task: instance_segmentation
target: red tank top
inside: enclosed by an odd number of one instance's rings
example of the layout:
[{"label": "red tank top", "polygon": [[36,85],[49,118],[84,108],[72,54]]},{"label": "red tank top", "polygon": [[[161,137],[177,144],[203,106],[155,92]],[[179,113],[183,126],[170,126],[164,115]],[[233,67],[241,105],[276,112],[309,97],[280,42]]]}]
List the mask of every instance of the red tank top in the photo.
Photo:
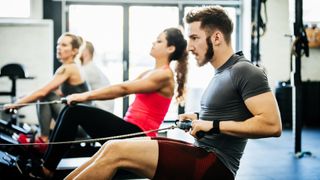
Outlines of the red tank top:
[{"label": "red tank top", "polygon": [[[134,101],[128,109],[128,110],[124,118],[126,121],[136,125],[142,129],[144,131],[152,130],[154,129],[158,129],[163,121],[166,114],[170,105],[171,99],[163,96],[157,92],[152,92],[154,93],[148,93],[138,94],[137,93]],[[157,135],[156,131],[151,133],[146,134],[152,137]]]}]

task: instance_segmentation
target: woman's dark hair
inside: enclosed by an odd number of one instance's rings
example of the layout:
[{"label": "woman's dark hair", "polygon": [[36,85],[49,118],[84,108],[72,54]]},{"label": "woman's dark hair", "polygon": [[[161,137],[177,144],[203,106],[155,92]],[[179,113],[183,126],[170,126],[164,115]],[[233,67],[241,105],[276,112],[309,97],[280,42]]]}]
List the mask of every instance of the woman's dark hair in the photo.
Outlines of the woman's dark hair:
[{"label": "woman's dark hair", "polygon": [[175,51],[171,54],[169,58],[171,63],[172,60],[176,60],[177,62],[175,69],[176,74],[176,78],[178,86],[177,89],[177,93],[178,93],[176,98],[177,100],[180,104],[184,101],[185,83],[186,83],[187,71],[188,62],[187,60],[188,56],[187,47],[187,41],[185,40],[183,35],[180,29],[176,28],[168,28],[163,31],[166,35],[167,45],[169,46],[173,46],[175,47]]}]

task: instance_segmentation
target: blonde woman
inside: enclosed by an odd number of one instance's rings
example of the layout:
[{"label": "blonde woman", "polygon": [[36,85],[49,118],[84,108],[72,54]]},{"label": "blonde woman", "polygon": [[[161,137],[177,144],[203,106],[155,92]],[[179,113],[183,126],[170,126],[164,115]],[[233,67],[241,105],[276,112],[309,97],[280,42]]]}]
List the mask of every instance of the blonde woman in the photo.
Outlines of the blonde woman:
[{"label": "blonde woman", "polygon": [[[21,108],[24,104],[34,102],[38,100],[43,101],[50,101],[59,99],[62,97],[75,93],[79,93],[88,91],[89,89],[84,77],[81,73],[80,68],[74,61],[76,55],[78,54],[81,43],[81,41],[78,36],[70,33],[64,33],[58,39],[56,48],[57,52],[56,56],[62,64],[56,71],[53,77],[44,85],[27,95],[22,98],[17,100],[14,104],[6,104],[4,109]],[[47,105],[41,105],[37,107],[40,130],[40,136],[37,138],[41,140],[39,141],[47,142],[49,137],[51,120],[56,119],[60,111],[64,106],[63,104],[49,104]]]}]

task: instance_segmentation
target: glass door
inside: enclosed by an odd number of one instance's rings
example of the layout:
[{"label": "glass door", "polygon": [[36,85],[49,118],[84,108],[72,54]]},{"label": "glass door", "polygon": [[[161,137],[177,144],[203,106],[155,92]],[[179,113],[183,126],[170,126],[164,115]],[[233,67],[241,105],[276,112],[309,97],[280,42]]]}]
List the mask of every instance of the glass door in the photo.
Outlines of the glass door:
[{"label": "glass door", "polygon": [[[123,6],[105,5],[70,5],[69,8],[68,31],[75,34],[79,35],[86,40],[91,41],[95,48],[95,53],[94,62],[98,64],[102,71],[104,72],[111,82],[111,84],[115,84],[123,81]],[[117,98],[115,101],[115,106],[114,113],[122,118],[123,112],[123,105],[122,98]]]},{"label": "glass door", "polygon": [[[130,6],[129,11],[129,76],[129,80],[139,76],[137,75],[148,69],[154,68],[155,60],[149,54],[152,47],[152,42],[154,42],[159,34],[165,29],[171,27],[179,27],[179,11],[178,7],[170,6]],[[168,120],[172,120],[177,118],[178,106],[173,99],[169,109],[169,110],[165,119]],[[134,97],[130,97],[129,102],[131,103]]]},{"label": "glass door", "polygon": [[[156,38],[158,34],[168,27],[178,27],[187,12],[197,6],[187,5],[189,6],[165,5],[158,4],[154,5],[126,4],[114,5],[88,5],[70,4],[68,14],[68,31],[75,33],[90,41],[95,45],[96,51],[96,62],[106,74],[113,84],[122,82],[127,79],[131,80],[138,76],[138,74],[148,69],[153,68],[154,60],[149,54],[153,42]],[[194,57],[190,54],[189,59],[189,71],[187,83],[187,94],[184,112],[189,112],[198,111],[200,108],[200,101],[203,90],[207,85],[214,74],[213,68],[209,65],[199,68],[196,64]],[[237,35],[239,31],[238,13],[238,7],[228,7],[226,8],[234,23],[234,32],[232,35],[233,48],[237,50],[236,43],[240,41]],[[125,110],[126,110],[128,101],[126,99],[118,98],[115,105],[115,114],[122,117]],[[165,120],[172,120],[177,118],[178,112],[178,104],[173,100]],[[133,94],[129,98],[129,105],[133,100]],[[201,82],[197,77],[202,77]]]}]

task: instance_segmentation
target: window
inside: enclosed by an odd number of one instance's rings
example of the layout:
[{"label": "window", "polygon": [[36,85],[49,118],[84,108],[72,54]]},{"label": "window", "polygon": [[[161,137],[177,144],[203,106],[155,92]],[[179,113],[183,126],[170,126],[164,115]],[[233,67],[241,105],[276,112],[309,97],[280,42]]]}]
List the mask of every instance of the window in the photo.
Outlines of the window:
[{"label": "window", "polygon": [[[101,69],[106,75],[111,82],[111,84],[115,84],[123,81],[123,67],[122,63],[123,45],[123,9],[121,6],[91,5],[70,5],[69,12],[69,31],[78,35],[79,35],[85,39],[92,42],[95,48],[94,62],[99,65]],[[114,113],[122,117],[122,112],[123,106],[122,99],[119,98],[115,100],[115,106]]]},{"label": "window", "polygon": [[25,18],[30,17],[30,0],[0,0],[0,17],[9,18]]},{"label": "window", "polygon": [[[179,11],[177,7],[161,6],[132,6],[129,10],[129,62],[129,79],[136,78],[139,74],[148,69],[154,68],[155,61],[154,58],[149,55],[152,46],[152,42],[154,42],[159,34],[166,28],[173,27],[178,27],[179,23]],[[176,119],[177,117],[178,107],[176,101],[173,99],[172,101],[165,119]],[[129,101],[133,103],[133,99],[131,96]]]},{"label": "window", "polygon": [[[82,5],[69,3],[69,8],[68,31],[81,35],[86,39],[93,42],[96,47],[97,55],[97,61],[105,71],[112,84],[122,82],[124,78],[132,79],[145,70],[153,68],[154,60],[149,54],[153,42],[159,33],[166,28],[171,27],[178,27],[182,17],[192,8],[200,4],[200,1],[195,4],[179,6],[175,4],[169,4],[169,5],[157,3],[152,4],[150,0],[150,4],[130,3],[118,3],[111,5],[106,4]],[[189,65],[189,72],[187,84],[187,96],[185,110],[187,112],[198,111],[200,108],[200,99],[203,91],[214,74],[213,68],[209,65],[200,68],[197,67],[195,59],[190,54]],[[239,31],[238,13],[239,7],[236,2],[235,5],[226,8],[234,23],[234,32],[232,35],[232,45],[234,49],[238,49],[237,44],[240,44],[237,35]],[[178,112],[178,105],[173,100],[165,119],[169,120],[176,119]],[[115,106],[117,115],[122,116],[125,109],[125,104],[123,104],[122,98],[117,98]],[[129,95],[129,105],[132,101],[133,97]],[[199,80],[199,76],[204,78]],[[122,67],[127,67],[128,62],[128,69]],[[127,15],[128,19],[124,16]]]}]

